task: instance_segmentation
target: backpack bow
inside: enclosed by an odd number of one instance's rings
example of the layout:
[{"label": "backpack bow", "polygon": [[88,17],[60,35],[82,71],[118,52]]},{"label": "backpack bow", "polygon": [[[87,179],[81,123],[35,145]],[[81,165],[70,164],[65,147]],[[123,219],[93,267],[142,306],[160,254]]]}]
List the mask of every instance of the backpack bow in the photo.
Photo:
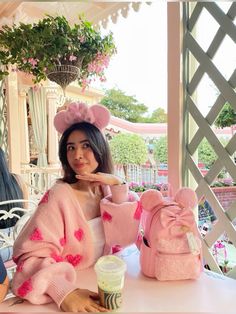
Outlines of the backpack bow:
[{"label": "backpack bow", "polygon": [[180,236],[184,233],[186,233],[186,230],[184,230],[183,226],[190,227],[194,222],[194,218],[192,212],[189,210],[184,210],[174,209],[172,208],[171,210],[169,209],[164,210],[161,214],[160,219],[161,217],[161,223],[163,227],[169,229],[172,236]]}]

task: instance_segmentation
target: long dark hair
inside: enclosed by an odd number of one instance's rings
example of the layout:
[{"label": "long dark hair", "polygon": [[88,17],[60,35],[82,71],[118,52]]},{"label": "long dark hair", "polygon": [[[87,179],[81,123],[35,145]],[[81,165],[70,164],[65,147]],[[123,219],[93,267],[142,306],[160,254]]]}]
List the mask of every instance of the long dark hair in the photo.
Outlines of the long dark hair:
[{"label": "long dark hair", "polygon": [[[3,201],[19,199],[23,199],[23,194],[22,190],[13,174],[9,172],[8,166],[4,152],[1,147],[0,149],[0,201]],[[15,225],[17,218],[15,217],[13,218],[9,218],[5,220],[0,220],[0,228],[8,228]],[[9,211],[10,209],[14,207],[18,207],[23,208],[23,207],[22,203],[11,203],[13,204],[8,204],[0,206],[0,210],[4,210]],[[20,216],[24,214],[19,212],[14,212]]]},{"label": "long dark hair", "polygon": [[98,163],[98,166],[95,172],[113,173],[114,169],[113,168],[113,164],[110,151],[109,146],[106,140],[101,132],[97,127],[92,124],[85,122],[77,123],[71,126],[63,133],[59,143],[59,158],[61,162],[64,171],[64,175],[62,181],[69,183],[74,183],[78,181],[75,177],[76,173],[70,168],[67,158],[67,142],[68,138],[72,132],[76,130],[81,131],[85,133],[90,144],[92,150],[94,154],[95,158]]}]

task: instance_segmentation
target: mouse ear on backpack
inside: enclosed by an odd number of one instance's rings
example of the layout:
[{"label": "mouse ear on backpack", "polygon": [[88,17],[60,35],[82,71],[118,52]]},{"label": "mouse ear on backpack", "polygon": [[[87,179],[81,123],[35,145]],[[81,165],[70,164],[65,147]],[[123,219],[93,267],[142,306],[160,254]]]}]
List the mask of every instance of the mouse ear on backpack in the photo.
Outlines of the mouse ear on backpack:
[{"label": "mouse ear on backpack", "polygon": [[164,201],[162,194],[160,191],[152,189],[151,189],[142,193],[141,198],[140,196],[140,201],[142,205],[142,208],[147,211],[151,211],[158,205],[162,204]]},{"label": "mouse ear on backpack", "polygon": [[175,201],[183,207],[187,209],[193,209],[198,203],[198,199],[196,194],[195,191],[190,188],[186,187],[185,187],[178,190],[175,196]]}]

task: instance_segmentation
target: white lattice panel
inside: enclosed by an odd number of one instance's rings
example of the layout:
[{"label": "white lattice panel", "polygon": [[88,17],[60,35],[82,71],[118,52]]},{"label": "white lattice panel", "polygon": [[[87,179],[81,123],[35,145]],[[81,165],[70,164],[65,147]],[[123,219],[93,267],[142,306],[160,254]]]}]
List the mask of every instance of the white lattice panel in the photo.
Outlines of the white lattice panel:
[{"label": "white lattice panel", "polygon": [[[236,166],[233,158],[236,148],[236,135],[234,134],[225,147],[221,143],[213,131],[212,126],[220,112],[227,101],[236,112],[236,95],[235,91],[236,83],[236,75],[235,64],[233,65],[231,74],[228,81],[217,67],[213,60],[218,51],[224,43],[224,40],[227,36],[236,46],[236,27],[234,23],[236,12],[236,3],[232,1],[226,13],[214,2],[197,2],[190,15],[190,10],[191,4],[185,3],[183,7],[185,20],[184,23],[185,33],[183,42],[184,50],[184,82],[185,106],[184,110],[185,114],[185,134],[184,138],[186,145],[184,169],[191,173],[197,184],[196,190],[199,200],[204,196],[208,200],[218,219],[209,233],[207,233],[203,240],[203,248],[205,260],[212,270],[222,273],[211,249],[214,243],[226,232],[232,243],[236,248],[236,233],[235,228],[232,222],[236,217],[236,201],[226,211],[216,197],[210,186],[222,169],[225,169],[236,183]],[[197,98],[193,96],[198,93],[198,88],[205,74],[217,88],[219,93],[213,105],[205,118],[198,107]],[[218,28],[213,38],[205,52],[195,37],[195,32],[200,16],[204,13],[210,15],[214,22],[218,24]],[[197,166],[194,155],[204,137],[214,150],[218,158],[204,177]],[[192,138],[188,138],[189,116],[193,119],[196,125],[196,131]],[[231,277],[236,278],[236,266],[226,274]],[[191,66],[195,61],[196,66],[194,70]]]}]

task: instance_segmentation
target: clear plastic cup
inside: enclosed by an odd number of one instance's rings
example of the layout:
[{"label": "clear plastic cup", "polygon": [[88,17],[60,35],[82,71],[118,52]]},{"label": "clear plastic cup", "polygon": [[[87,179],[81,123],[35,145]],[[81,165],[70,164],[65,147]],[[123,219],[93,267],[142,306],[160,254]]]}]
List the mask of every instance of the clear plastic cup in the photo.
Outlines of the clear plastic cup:
[{"label": "clear plastic cup", "polygon": [[104,307],[111,310],[116,310],[120,308],[122,304],[122,291],[124,284],[124,280],[126,268],[127,268],[125,262],[120,258],[116,256],[112,255],[107,255],[99,258],[94,267],[97,277],[98,291],[100,299],[100,304]]}]

